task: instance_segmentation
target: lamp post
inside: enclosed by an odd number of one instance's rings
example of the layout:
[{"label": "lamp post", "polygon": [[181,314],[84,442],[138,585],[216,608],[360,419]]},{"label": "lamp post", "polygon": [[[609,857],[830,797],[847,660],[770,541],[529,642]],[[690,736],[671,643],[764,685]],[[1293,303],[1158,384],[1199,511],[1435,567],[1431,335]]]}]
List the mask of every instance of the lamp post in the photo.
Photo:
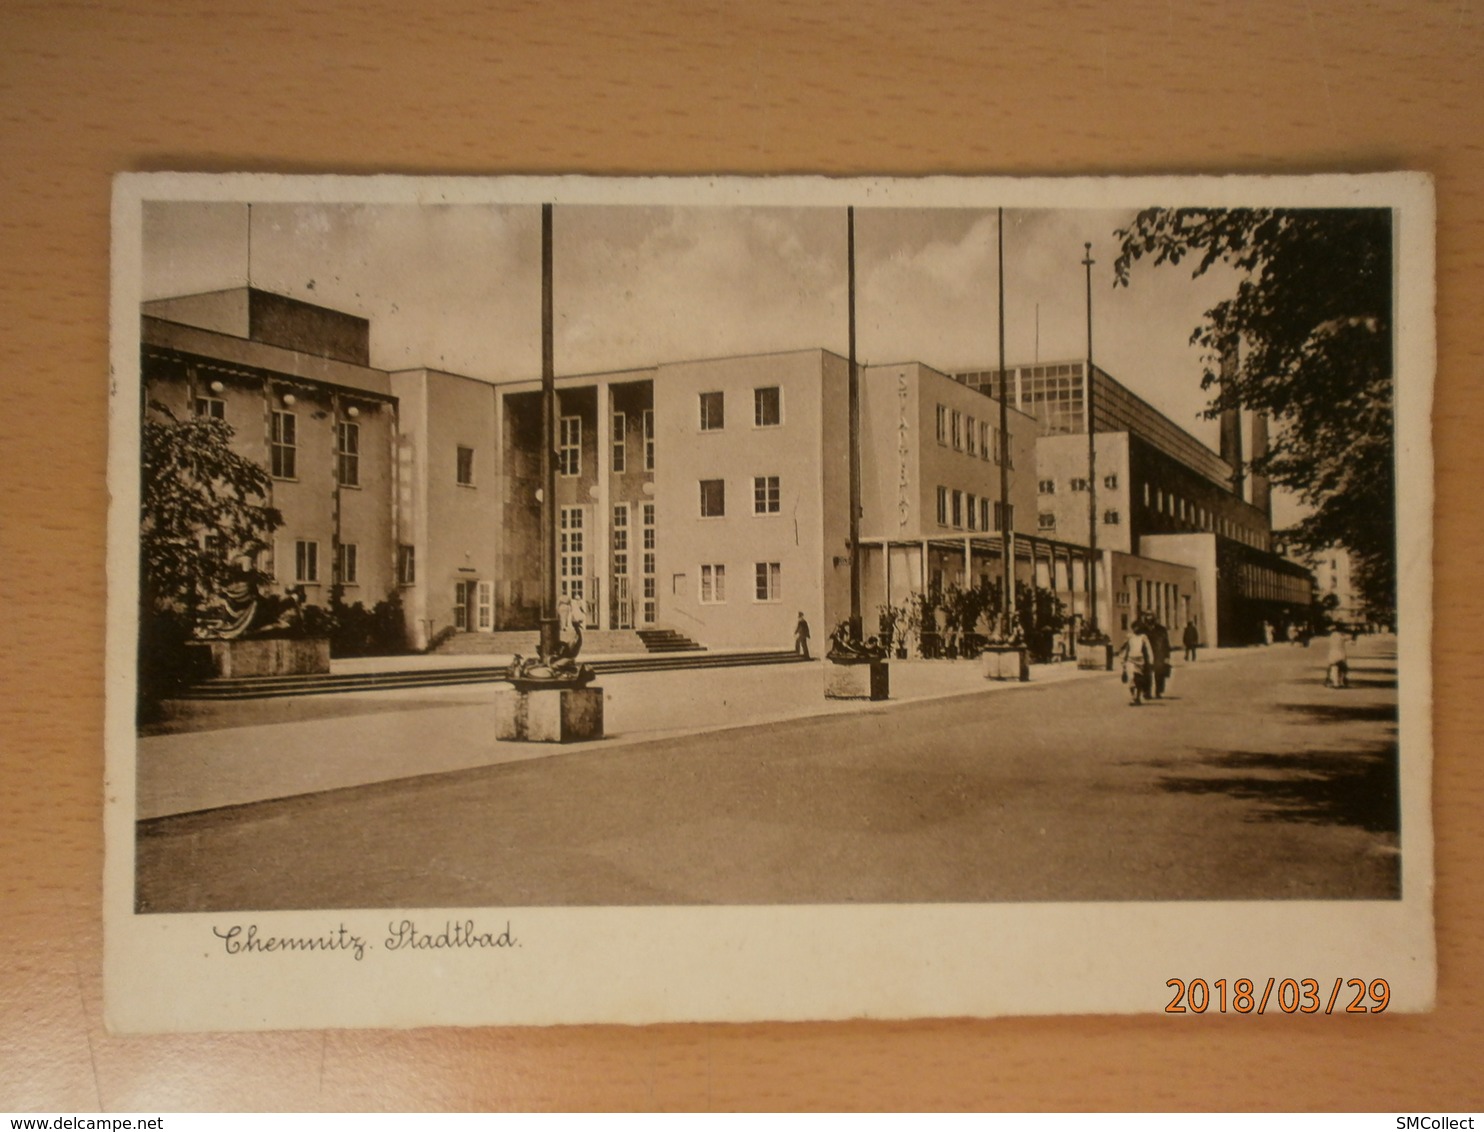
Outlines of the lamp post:
[{"label": "lamp post", "polygon": [[1083,263],[1086,273],[1086,308],[1087,330],[1086,369],[1084,400],[1084,412],[1088,438],[1088,507],[1089,527],[1088,538],[1089,556],[1087,568],[1088,626],[1091,634],[1099,632],[1096,604],[1096,573],[1097,557],[1096,466],[1094,415],[1094,384],[1092,318],[1091,269],[1095,262],[1091,256],[1091,242],[1086,242]]},{"label": "lamp post", "polygon": [[849,483],[850,603],[849,626],[850,641],[860,643],[863,639],[860,566],[859,525],[861,507],[859,374],[856,350],[855,261],[855,241],[854,208],[850,205],[847,210],[848,324],[849,371],[847,392],[849,413],[848,434]]},{"label": "lamp post", "polygon": [[541,241],[542,263],[542,358],[540,464],[542,490],[541,507],[541,558],[542,602],[539,626],[539,651],[545,659],[556,656],[560,638],[560,625],[557,613],[557,563],[555,435],[557,420],[554,372],[552,204],[542,204],[542,230]]},{"label": "lamp post", "polygon": [[1007,401],[1009,394],[1009,380],[1006,372],[1005,341],[1004,252],[1003,230],[1004,211],[1002,206],[998,211],[998,345],[999,395],[998,399],[1000,528],[1002,556],[1002,595],[1000,624],[1001,640],[1009,643],[1011,633],[1014,595],[1014,532],[1009,503],[1009,446]]}]

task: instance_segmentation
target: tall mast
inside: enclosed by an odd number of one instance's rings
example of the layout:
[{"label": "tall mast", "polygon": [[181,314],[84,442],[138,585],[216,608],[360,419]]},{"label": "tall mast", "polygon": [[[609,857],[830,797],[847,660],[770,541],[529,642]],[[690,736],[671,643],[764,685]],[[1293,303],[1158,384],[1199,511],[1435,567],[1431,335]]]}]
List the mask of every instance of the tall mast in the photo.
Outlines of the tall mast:
[{"label": "tall mast", "polygon": [[862,625],[859,531],[861,506],[859,377],[856,350],[856,300],[854,208],[850,205],[847,210],[848,312],[849,359],[848,390],[849,422],[849,484],[850,506],[849,531],[850,563],[850,638],[854,643],[863,640]]},{"label": "tall mast", "polygon": [[1002,556],[1002,596],[1000,624],[1001,638],[1008,642],[1010,636],[1014,597],[1014,533],[1009,504],[1009,461],[1010,455],[1007,400],[1010,393],[1009,379],[1006,372],[1005,333],[1004,252],[1003,228],[1004,211],[1002,206],[998,212],[998,345],[999,395],[998,399],[1000,528]]},{"label": "tall mast", "polygon": [[540,649],[543,657],[555,656],[559,642],[560,627],[557,615],[557,563],[555,435],[557,420],[554,373],[552,204],[542,204],[541,250],[542,254],[542,358],[540,466],[542,490],[541,509],[541,560],[542,602],[540,624]]},{"label": "tall mast", "polygon": [[1088,623],[1092,631],[1098,631],[1096,596],[1097,536],[1097,504],[1094,414],[1094,386],[1092,316],[1091,269],[1095,262],[1090,255],[1091,245],[1089,241],[1085,246],[1085,256],[1082,262],[1086,271],[1086,307],[1087,329],[1086,367],[1084,401],[1085,422],[1088,436],[1088,506],[1089,528],[1088,536],[1089,558],[1087,566]]}]

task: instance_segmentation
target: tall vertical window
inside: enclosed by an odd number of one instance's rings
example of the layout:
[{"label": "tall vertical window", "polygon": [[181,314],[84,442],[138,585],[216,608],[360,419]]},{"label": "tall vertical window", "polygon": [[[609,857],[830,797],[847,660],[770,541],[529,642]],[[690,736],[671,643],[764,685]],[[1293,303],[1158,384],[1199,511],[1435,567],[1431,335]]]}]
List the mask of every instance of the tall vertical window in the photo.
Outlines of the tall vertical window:
[{"label": "tall vertical window", "polygon": [[780,477],[776,476],[754,477],[754,514],[774,514],[779,512],[781,504]]},{"label": "tall vertical window", "polygon": [[[994,529],[1002,532],[1008,529],[1013,529],[1014,519],[1014,504],[1004,505],[996,500],[993,505],[993,511]],[[1054,527],[1054,515],[1052,522]]]},{"label": "tall vertical window", "polygon": [[654,414],[653,409],[645,409],[642,415],[642,421],[644,452],[644,471],[653,471],[655,467],[655,437]]},{"label": "tall vertical window", "polygon": [[612,442],[612,451],[611,472],[616,473],[623,473],[626,469],[626,414],[621,412],[614,412],[612,416],[611,438]]},{"label": "tall vertical window", "polygon": [[297,431],[296,426],[296,415],[290,412],[275,410],[271,412],[270,433],[270,455],[271,473],[275,478],[288,479],[296,478]]},{"label": "tall vertical window", "polygon": [[398,548],[397,568],[398,574],[398,581],[400,585],[413,585],[416,581],[416,561],[415,546],[408,544],[401,544]]},{"label": "tall vertical window", "polygon": [[957,411],[953,411],[951,415],[951,429],[952,447],[956,450],[961,450],[963,446],[962,423],[962,415]]},{"label": "tall vertical window", "polygon": [[936,501],[936,513],[937,523],[941,526],[946,526],[948,522],[948,488],[940,486],[937,490]]},{"label": "tall vertical window", "polygon": [[335,581],[342,585],[358,585],[358,548],[356,544],[341,543],[336,546]]},{"label": "tall vertical window", "polygon": [[643,503],[641,512],[642,528],[642,618],[644,624],[654,624],[657,618],[656,512],[654,503]]},{"label": "tall vertical window", "polygon": [[700,480],[700,513],[702,517],[721,517],[725,515],[725,481],[721,479]]},{"label": "tall vertical window", "polygon": [[997,427],[992,429],[992,451],[993,462],[997,465],[1002,463],[1002,432]]},{"label": "tall vertical window", "polygon": [[755,599],[760,602],[776,602],[781,600],[781,564],[776,562],[760,562],[755,564]]},{"label": "tall vertical window", "polygon": [[341,486],[359,486],[359,424],[348,421],[342,421],[337,423],[337,480]]},{"label": "tall vertical window", "polygon": [[1013,471],[1014,468],[1014,455],[1011,443],[1011,436],[1007,431],[1001,434],[1001,445],[1005,466]]},{"label": "tall vertical window", "polygon": [[197,417],[220,419],[225,419],[225,403],[222,399],[211,397],[196,397],[194,404],[194,412]]},{"label": "tall vertical window", "polygon": [[982,460],[989,461],[992,455],[992,446],[990,438],[991,426],[985,422],[980,422],[979,427],[979,455]]},{"label": "tall vertical window", "polygon": [[978,434],[976,419],[972,416],[967,416],[965,426],[966,449],[969,456],[976,456],[978,449],[977,438]]},{"label": "tall vertical window", "polygon": [[952,491],[951,500],[952,510],[951,515],[952,527],[959,528],[963,526],[962,508],[963,500],[963,493],[956,489]]},{"label": "tall vertical window", "polygon": [[968,493],[966,497],[966,503],[965,510],[967,527],[971,530],[977,529],[978,525],[978,513],[976,496],[972,493]]},{"label": "tall vertical window", "polygon": [[559,462],[558,469],[560,475],[569,477],[578,476],[581,470],[581,455],[582,425],[581,418],[576,416],[562,416],[559,423]]},{"label": "tall vertical window", "polygon": [[559,517],[559,577],[560,593],[576,601],[582,601],[585,597],[586,557],[585,549],[584,510],[580,507],[561,507]]},{"label": "tall vertical window", "polygon": [[724,395],[721,391],[703,393],[699,395],[699,421],[700,429],[704,431],[719,430],[724,429]]},{"label": "tall vertical window", "polygon": [[979,525],[981,530],[988,531],[992,529],[991,520],[991,501],[987,498],[981,498],[979,502],[980,518],[980,523]]},{"label": "tall vertical window", "polygon": [[458,446],[456,454],[456,481],[459,485],[472,486],[474,482],[474,459],[475,453],[473,447]]},{"label": "tall vertical window", "polygon": [[721,564],[702,564],[700,568],[701,581],[700,600],[701,604],[717,604],[725,601],[725,566]]},{"label": "tall vertical window", "polygon": [[755,425],[759,427],[773,427],[781,424],[781,391],[779,387],[761,387],[754,390]]},{"label": "tall vertical window", "polygon": [[936,407],[936,439],[939,444],[946,444],[948,437],[948,409],[939,403]]},{"label": "tall vertical window", "polygon": [[318,542],[311,540],[297,540],[295,546],[295,582],[300,583],[317,583],[319,579]]}]

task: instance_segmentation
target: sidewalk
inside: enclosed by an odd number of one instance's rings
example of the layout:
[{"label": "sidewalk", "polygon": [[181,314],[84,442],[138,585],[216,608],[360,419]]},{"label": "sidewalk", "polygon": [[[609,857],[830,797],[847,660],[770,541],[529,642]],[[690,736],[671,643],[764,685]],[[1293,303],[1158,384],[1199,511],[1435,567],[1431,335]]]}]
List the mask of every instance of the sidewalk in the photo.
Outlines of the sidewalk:
[{"label": "sidewalk", "polygon": [[[979,662],[895,661],[891,664],[891,701],[835,701],[824,699],[822,661],[805,665],[604,675],[606,739],[586,743],[558,744],[502,742],[493,738],[493,701],[503,683],[347,693],[259,703],[213,705],[202,710],[204,729],[142,737],[137,741],[136,814],[143,819],[603,748],[613,749],[657,739],[836,714],[891,711],[892,705],[984,693],[1010,693],[1078,679],[1118,679],[1112,672],[1081,672],[1071,663],[1033,666],[1028,684],[985,680]],[[338,662],[337,666],[377,663],[370,659]],[[404,666],[409,657],[389,658]]]}]

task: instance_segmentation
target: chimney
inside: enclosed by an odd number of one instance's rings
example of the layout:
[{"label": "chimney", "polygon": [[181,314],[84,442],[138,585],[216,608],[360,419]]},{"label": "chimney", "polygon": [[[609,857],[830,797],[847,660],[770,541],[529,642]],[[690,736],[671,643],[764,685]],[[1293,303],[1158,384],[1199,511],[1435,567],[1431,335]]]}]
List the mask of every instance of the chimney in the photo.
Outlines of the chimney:
[{"label": "chimney", "polygon": [[[1249,435],[1251,456],[1254,463],[1268,452],[1268,423],[1265,413],[1253,412]],[[1272,514],[1271,487],[1268,477],[1254,473],[1250,477],[1250,502],[1264,513],[1271,526]]]},{"label": "chimney", "polygon": [[[1220,457],[1233,467],[1232,491],[1240,498],[1244,497],[1244,480],[1240,412],[1238,408],[1229,408],[1222,411],[1219,419],[1220,433]],[[1220,375],[1223,393],[1238,368],[1237,344],[1233,342],[1223,351],[1220,363]]]}]

